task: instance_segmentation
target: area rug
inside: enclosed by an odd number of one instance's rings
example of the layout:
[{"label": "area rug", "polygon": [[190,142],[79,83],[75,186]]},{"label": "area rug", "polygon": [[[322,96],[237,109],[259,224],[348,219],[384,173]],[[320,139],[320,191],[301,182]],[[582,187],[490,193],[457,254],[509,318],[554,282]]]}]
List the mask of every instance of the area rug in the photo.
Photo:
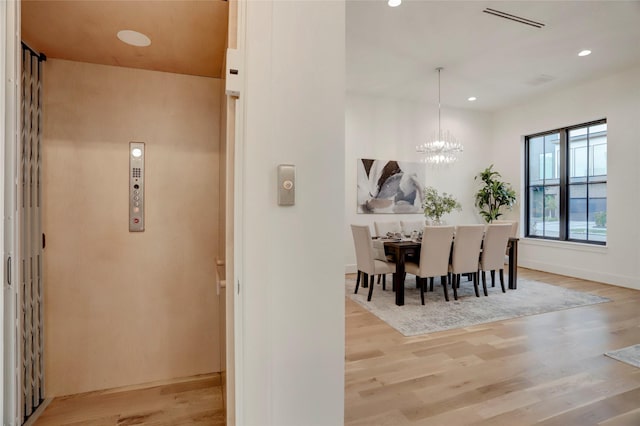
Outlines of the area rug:
[{"label": "area rug", "polygon": [[[439,277],[435,280],[433,292],[425,292],[425,306],[421,305],[419,290],[415,286],[415,277],[408,275],[405,284],[405,306],[395,305],[395,293],[390,290],[391,284],[387,282],[387,290],[383,291],[381,285],[376,284],[371,302],[367,302],[368,289],[360,287],[358,294],[354,294],[355,279],[350,278],[346,279],[346,294],[352,299],[397,330],[405,336],[413,336],[486,323],[606,302],[611,300],[599,296],[526,279],[518,279],[518,289],[502,293],[499,282],[491,288],[489,278],[487,283],[489,296],[484,296],[480,284],[480,299],[475,296],[472,283],[462,279],[457,302],[453,298],[453,291],[449,288],[450,303],[445,301],[442,288],[439,283]],[[505,286],[508,279],[505,275]]]},{"label": "area rug", "polygon": [[605,355],[612,358],[626,363],[636,367],[640,368],[640,344],[636,344],[631,346],[620,349],[614,351],[606,352]]}]

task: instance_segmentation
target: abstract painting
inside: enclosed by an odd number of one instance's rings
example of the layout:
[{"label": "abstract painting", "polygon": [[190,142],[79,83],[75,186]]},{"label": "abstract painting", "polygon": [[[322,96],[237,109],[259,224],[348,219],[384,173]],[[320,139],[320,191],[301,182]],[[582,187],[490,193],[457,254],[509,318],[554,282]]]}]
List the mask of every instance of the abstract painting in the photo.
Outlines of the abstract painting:
[{"label": "abstract painting", "polygon": [[397,214],[418,213],[422,214],[423,189],[425,184],[425,165],[420,163],[367,159],[357,159],[357,213],[388,213]]}]

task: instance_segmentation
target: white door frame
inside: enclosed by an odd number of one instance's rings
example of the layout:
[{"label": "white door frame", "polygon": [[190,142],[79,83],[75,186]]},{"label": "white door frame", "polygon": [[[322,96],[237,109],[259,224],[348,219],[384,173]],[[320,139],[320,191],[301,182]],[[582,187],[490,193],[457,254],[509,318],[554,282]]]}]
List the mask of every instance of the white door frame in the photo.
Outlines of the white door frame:
[{"label": "white door frame", "polygon": [[246,38],[246,0],[237,0],[237,43],[236,47],[241,58],[242,69],[240,70],[241,84],[240,96],[235,100],[235,113],[233,177],[233,211],[234,215],[233,224],[233,284],[229,290],[234,292],[234,299],[233,342],[234,346],[233,373],[233,388],[234,394],[232,407],[234,411],[234,417],[228,416],[227,426],[244,425],[244,332],[244,295],[242,286],[244,273],[244,222],[243,205],[244,145],[246,82],[247,71],[245,58],[246,52],[245,46]]}]

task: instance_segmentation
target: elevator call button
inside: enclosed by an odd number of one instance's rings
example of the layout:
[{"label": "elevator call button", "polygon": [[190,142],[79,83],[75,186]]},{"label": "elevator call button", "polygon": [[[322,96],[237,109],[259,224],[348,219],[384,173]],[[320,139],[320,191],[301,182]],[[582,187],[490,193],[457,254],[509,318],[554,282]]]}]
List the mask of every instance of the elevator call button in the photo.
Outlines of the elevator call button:
[{"label": "elevator call button", "polygon": [[145,228],[144,224],[145,220],[145,193],[144,189],[145,177],[144,169],[145,169],[145,142],[130,142],[129,147],[129,232],[143,232]]}]

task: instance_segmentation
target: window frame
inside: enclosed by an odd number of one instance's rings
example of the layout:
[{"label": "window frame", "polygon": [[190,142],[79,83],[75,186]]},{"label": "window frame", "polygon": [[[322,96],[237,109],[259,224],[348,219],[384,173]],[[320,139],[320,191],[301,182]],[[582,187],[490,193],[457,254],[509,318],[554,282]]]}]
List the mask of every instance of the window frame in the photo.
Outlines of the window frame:
[{"label": "window frame", "polygon": [[[571,183],[569,178],[570,168],[570,142],[569,134],[572,130],[589,127],[601,124],[607,124],[607,118],[592,121],[528,135],[524,139],[525,144],[524,175],[525,227],[525,238],[555,241],[564,241],[603,246],[607,245],[608,234],[604,241],[570,238],[569,227],[570,223],[569,212],[570,190],[571,186],[585,185],[586,189],[587,216],[589,212],[589,187],[592,183],[589,178],[589,148],[587,144],[587,173],[584,183]],[[559,137],[559,184],[544,184],[547,179],[546,172],[541,178],[543,185],[530,185],[530,140],[558,133]],[[554,237],[542,235],[531,235],[530,230],[530,220],[531,216],[530,193],[532,187],[538,187],[543,188],[543,201],[542,214],[545,215],[544,198],[544,192],[546,187],[558,187],[559,211],[559,228],[558,237]],[[598,175],[606,178],[597,180],[592,184],[602,184],[607,185],[608,179],[608,160],[607,164],[607,175]],[[607,143],[609,129],[607,125],[606,133]]]}]

